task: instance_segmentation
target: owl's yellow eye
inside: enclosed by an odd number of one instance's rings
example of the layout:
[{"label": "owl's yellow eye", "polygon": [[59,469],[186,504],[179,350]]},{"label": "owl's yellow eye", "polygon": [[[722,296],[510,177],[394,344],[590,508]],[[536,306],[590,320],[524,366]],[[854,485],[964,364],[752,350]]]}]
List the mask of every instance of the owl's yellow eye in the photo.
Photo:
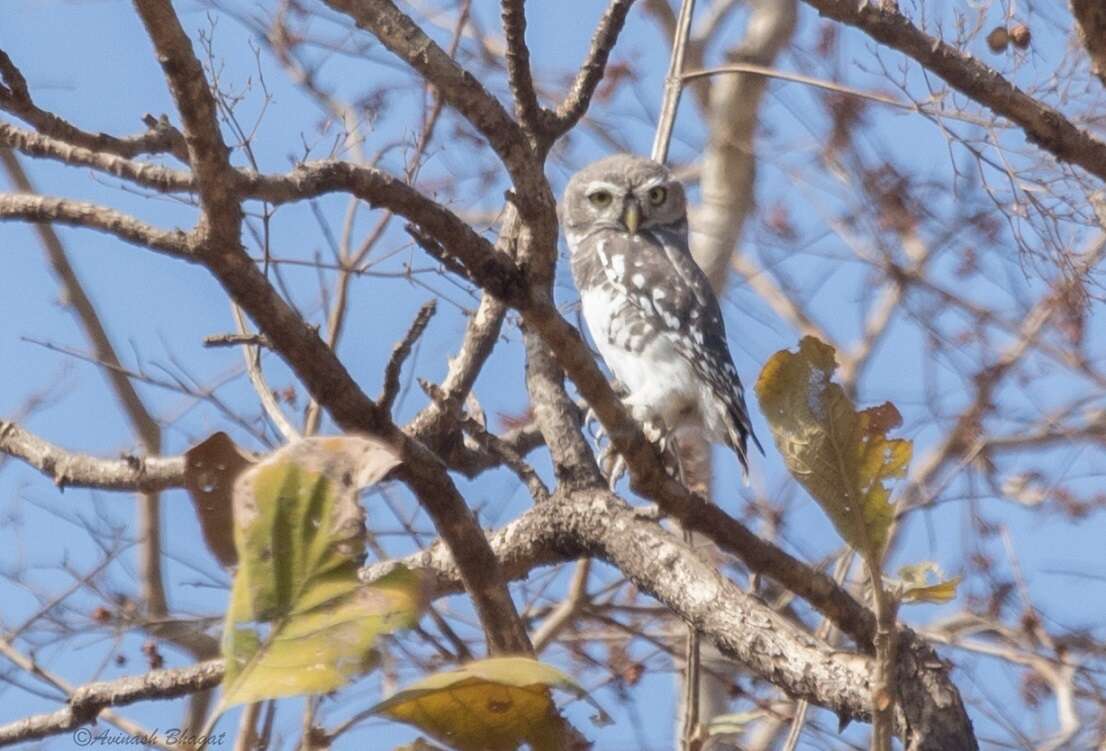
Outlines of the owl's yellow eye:
[{"label": "owl's yellow eye", "polygon": [[667,189],[661,186],[657,186],[650,189],[648,193],[648,198],[652,206],[659,206],[667,199]]},{"label": "owl's yellow eye", "polygon": [[601,208],[608,206],[612,200],[612,196],[610,192],[604,190],[601,190],[590,193],[588,196],[589,201],[595,206]]}]

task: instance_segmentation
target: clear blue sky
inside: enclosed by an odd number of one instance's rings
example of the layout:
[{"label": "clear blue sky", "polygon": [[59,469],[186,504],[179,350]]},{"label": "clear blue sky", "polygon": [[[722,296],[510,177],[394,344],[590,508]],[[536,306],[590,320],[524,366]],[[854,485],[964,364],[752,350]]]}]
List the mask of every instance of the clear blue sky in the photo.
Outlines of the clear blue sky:
[{"label": "clear blue sky", "polygon": [[[21,67],[39,104],[91,130],[121,135],[140,131],[142,114],[172,112],[172,102],[132,6],[122,1],[6,0],[0,45]],[[24,422],[27,428],[70,449],[108,456],[136,448],[132,434],[97,368],[28,340],[86,351],[83,335],[64,306],[31,227],[0,224],[0,415],[14,416],[33,394],[46,394],[49,403]],[[206,272],[88,231],[58,230],[125,363],[162,380],[185,374],[206,385],[239,368],[239,353],[202,347],[203,336],[233,329],[225,297]],[[841,341],[856,341],[862,321],[857,304],[871,293],[865,270],[824,226],[849,210],[849,195],[814,167],[824,118],[811,91],[776,81],[766,100],[759,205],[785,207],[803,239],[780,254],[758,220],[751,223],[745,247],[771,258],[802,288],[811,311]],[[93,524],[103,545],[111,534],[134,536],[131,496],[56,489],[33,471],[9,460],[0,475],[0,570],[23,575],[26,586],[0,579],[0,627],[11,629],[41,606],[33,593],[58,594],[74,581],[58,565],[86,572],[102,555],[82,525]],[[987,513],[1008,527],[1034,598],[1065,626],[1100,626],[1105,582],[1048,575],[1050,568],[1101,572],[1102,514],[1075,525],[989,501]],[[415,277],[431,289],[394,277],[357,279],[341,358],[370,395],[379,391],[383,361],[420,304],[437,292],[463,307],[474,308],[473,295],[434,273]],[[965,399],[956,361],[924,363],[918,326],[908,317],[899,317],[861,388],[864,402],[897,401],[921,455],[939,433],[919,426],[927,387],[950,415]],[[226,578],[203,549],[198,528],[183,492],[164,494],[167,571],[173,608],[191,614],[221,614]],[[99,599],[87,592],[74,597],[68,619],[87,626],[74,640],[35,643],[41,664],[75,682],[142,671],[141,638],[115,635],[86,618]],[[606,108],[603,121],[638,151],[648,151],[667,53],[663,39],[637,9],[614,59],[635,63],[643,75]],[[302,152],[300,136],[324,157],[334,133],[319,134],[319,114],[263,53],[260,68],[272,96],[254,143],[263,170],[282,171]],[[663,658],[653,657],[633,716],[607,689],[595,693],[618,723],[599,732],[585,723],[586,710],[573,706],[570,713],[602,749],[643,747],[630,730],[636,723],[651,749],[670,747],[672,683]],[[865,117],[879,126],[863,148],[922,180],[949,173],[949,152],[938,128],[921,117],[870,108]],[[124,193],[113,179],[38,161],[27,168],[41,192],[106,203],[163,226],[189,226],[194,212],[172,200]],[[548,83],[558,83],[581,57],[603,2],[531,2],[529,37],[538,64],[554,61]],[[327,79],[346,93],[364,91],[371,82],[394,84],[393,109],[370,136],[370,152],[416,129],[416,92],[409,77],[378,48],[369,57],[390,67],[340,57],[326,64]],[[799,337],[749,290],[735,285],[725,305],[731,345],[746,384],[773,351],[794,345]],[[932,558],[953,571],[974,543],[965,502],[950,502],[911,523],[895,564]],[[791,495],[793,505],[785,542],[790,549],[815,562],[838,546],[824,515],[785,478],[772,449],[754,470],[754,488],[768,496]],[[165,452],[178,453],[217,429],[252,448],[263,447],[212,407],[164,389],[139,385],[155,414],[167,421]],[[223,81],[238,90],[250,85],[239,115],[250,124],[263,106],[249,32],[224,15],[213,31]],[[518,331],[511,326],[476,388],[488,415],[525,410]],[[1017,312],[1020,296],[1041,289],[1033,270],[1024,275],[1013,247],[1005,258],[987,257],[987,271],[968,288],[973,299]],[[409,368],[422,378],[439,379],[465,321],[455,305],[445,302]],[[273,223],[275,256],[302,257],[328,253],[312,211],[304,206],[281,209]],[[508,474],[495,472],[462,486],[489,525],[503,523],[529,503]],[[1001,392],[1012,419],[1031,418],[1067,401],[1076,385],[1059,375],[1047,390]],[[1060,449],[1042,459],[1040,470],[1086,489],[1094,488],[1103,456]],[[890,91],[884,80],[854,66],[859,58],[870,62],[871,41],[848,32],[838,57],[837,75],[853,85]],[[1058,64],[1064,51],[1060,32],[1042,23],[1033,54],[1012,74],[1036,81]],[[953,675],[967,695],[980,690],[1013,697],[1017,676],[983,666]],[[0,723],[57,707],[57,703],[0,682]],[[582,133],[548,171],[558,191],[571,171],[608,148]],[[693,158],[704,130],[697,111],[685,97],[672,156],[679,162]],[[317,319],[321,304],[315,270],[289,267],[284,273],[296,304]],[[408,244],[397,224],[377,253],[400,252],[377,268],[388,271],[433,266]],[[460,195],[444,197],[461,210],[495,210],[502,194],[502,175],[490,190],[466,180]],[[342,692],[327,710],[329,723],[367,705],[380,687],[372,677]],[[795,47],[778,65],[791,70],[807,61],[822,22],[804,6]],[[374,724],[339,745],[390,748],[411,734],[401,728]],[[731,457],[719,455],[719,499],[730,511],[740,510],[742,493]],[[179,704],[157,703],[122,710],[152,728],[178,724]],[[235,378],[218,389],[219,398],[255,419],[260,411],[245,379]],[[370,519],[384,531],[383,545],[397,555],[407,549],[379,498],[369,498]],[[466,158],[441,141],[423,174],[427,179],[466,167]],[[109,569],[109,591],[130,591],[135,559],[129,552]],[[210,29],[208,15],[192,2],[176,4],[190,33]],[[318,203],[332,227],[340,228],[346,203],[331,197]],[[270,358],[265,370],[274,388],[295,384],[287,369]],[[1100,311],[1088,319],[1087,337],[1102,351],[1106,327]],[[902,618],[921,624],[954,608],[907,608]],[[417,386],[406,395],[398,417],[410,417],[424,404]],[[933,211],[946,213],[963,196],[933,195]],[[496,13],[478,2],[477,16],[484,28],[497,28]],[[938,260],[940,274],[956,284],[951,253]],[[574,298],[570,279],[562,273],[558,293],[567,305]],[[382,161],[391,170],[402,166],[402,149],[393,149]],[[35,681],[0,664],[0,674],[30,686]],[[298,713],[281,711],[287,732],[297,733]],[[166,647],[168,665],[186,664],[187,658]],[[376,215],[362,209],[357,227],[368,228]],[[954,484],[945,493],[954,500],[970,490]],[[754,419],[761,437],[769,433],[754,406]],[[977,729],[986,735],[990,720],[976,715]],[[1007,137],[1012,146],[1025,149],[1019,133]],[[128,656],[126,666],[110,662],[116,652]],[[885,52],[884,59],[896,71],[899,57]],[[464,614],[464,603],[452,600],[446,607]],[[68,737],[46,744],[67,749]],[[734,39],[742,20],[732,20]]]}]

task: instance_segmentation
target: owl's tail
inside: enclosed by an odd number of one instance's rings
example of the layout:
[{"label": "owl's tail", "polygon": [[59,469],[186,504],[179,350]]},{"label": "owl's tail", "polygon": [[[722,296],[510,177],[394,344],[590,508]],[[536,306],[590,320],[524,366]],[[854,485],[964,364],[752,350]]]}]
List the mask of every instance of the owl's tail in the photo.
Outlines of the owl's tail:
[{"label": "owl's tail", "polygon": [[763,457],[764,450],[752,427],[743,399],[741,402],[733,402],[728,405],[728,419],[726,423],[728,434],[728,445],[736,453],[742,468],[742,475],[746,485],[749,480],[748,442],[750,438]]}]

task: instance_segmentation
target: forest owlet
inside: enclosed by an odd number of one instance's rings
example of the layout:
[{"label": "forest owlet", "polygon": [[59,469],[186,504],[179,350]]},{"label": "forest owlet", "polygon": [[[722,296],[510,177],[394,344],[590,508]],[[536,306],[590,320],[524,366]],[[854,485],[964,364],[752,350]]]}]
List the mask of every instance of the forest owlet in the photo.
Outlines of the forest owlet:
[{"label": "forest owlet", "polygon": [[571,254],[572,272],[582,300],[583,315],[595,343],[611,371],[628,393],[625,401],[635,419],[669,433],[687,428],[699,429],[708,441],[726,444],[735,451],[747,475],[747,438],[759,445],[750,425],[741,384],[728,347],[720,306],[705,275],[693,259],[689,250],[686,198],[683,187],[664,166],[645,158],[621,153],[596,162],[577,172],[568,183],[562,206],[562,220]]}]

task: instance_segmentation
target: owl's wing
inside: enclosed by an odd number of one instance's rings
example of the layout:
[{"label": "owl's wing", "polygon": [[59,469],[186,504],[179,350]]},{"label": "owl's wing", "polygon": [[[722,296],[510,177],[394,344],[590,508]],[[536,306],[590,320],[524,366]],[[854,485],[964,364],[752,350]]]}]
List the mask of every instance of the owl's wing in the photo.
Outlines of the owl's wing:
[{"label": "owl's wing", "polygon": [[[653,228],[631,240],[638,245],[630,252],[621,254],[600,244],[596,259],[608,282],[623,293],[624,306],[638,311],[641,321],[667,337],[681,357],[690,363],[698,377],[708,384],[724,410],[729,443],[738,455],[743,467],[747,467],[747,439],[751,436],[758,449],[763,450],[752,429],[744,397],[744,390],[729,351],[720,305],[705,275],[692,258],[688,249],[686,232]],[[619,346],[619,341],[611,341],[612,345]]]}]

